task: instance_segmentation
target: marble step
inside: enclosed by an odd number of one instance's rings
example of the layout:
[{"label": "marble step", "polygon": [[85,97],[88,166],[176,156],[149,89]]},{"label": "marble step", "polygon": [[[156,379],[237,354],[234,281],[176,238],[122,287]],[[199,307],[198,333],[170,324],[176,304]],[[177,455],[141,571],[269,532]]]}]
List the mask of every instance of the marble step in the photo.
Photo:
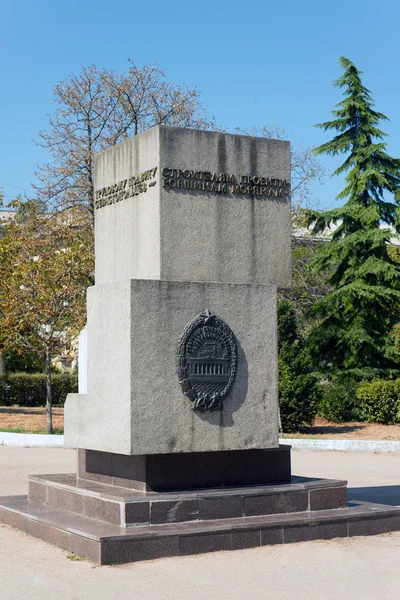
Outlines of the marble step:
[{"label": "marble step", "polygon": [[32,535],[99,564],[116,564],[169,556],[177,556],[224,550],[232,550],[278,544],[361,535],[372,535],[400,530],[400,507],[396,507],[353,501],[348,508],[269,515],[138,526],[133,528],[122,527],[77,514],[27,501],[27,496],[0,497],[0,521]]},{"label": "marble step", "polygon": [[112,485],[78,479],[73,473],[60,475],[42,475],[29,477],[29,500],[51,507],[64,510],[117,525],[129,527],[147,524],[153,525],[167,523],[246,517],[251,516],[342,508],[347,506],[347,481],[293,477],[292,483],[232,488],[221,488],[183,491],[166,493],[137,491]]}]

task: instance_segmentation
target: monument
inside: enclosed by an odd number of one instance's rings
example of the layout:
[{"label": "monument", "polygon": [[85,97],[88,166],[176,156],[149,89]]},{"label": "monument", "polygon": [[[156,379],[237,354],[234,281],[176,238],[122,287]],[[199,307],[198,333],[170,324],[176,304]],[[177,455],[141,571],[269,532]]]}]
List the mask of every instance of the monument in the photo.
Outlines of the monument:
[{"label": "monument", "polygon": [[[239,483],[268,483],[290,479],[289,448],[279,448],[278,429],[276,325],[276,286],[289,286],[291,269],[290,160],[289,142],[158,126],[96,157],[96,285],[88,292],[88,353],[87,394],[69,395],[65,409],[65,441],[68,446],[82,449],[80,465],[112,461],[113,475],[121,479],[128,468],[136,488],[156,490]],[[200,472],[207,478],[202,482]]]},{"label": "monument", "polygon": [[68,395],[65,407],[65,445],[78,449],[77,474],[30,476],[29,497],[0,498],[1,520],[103,565],[158,557],[378,532],[400,528],[400,509],[356,503],[347,508],[346,482],[291,477],[290,446],[279,446],[278,423],[276,298],[278,288],[291,285],[290,145],[284,141],[159,126],[95,156],[96,285],[87,292],[87,328],[81,344],[80,393]]}]

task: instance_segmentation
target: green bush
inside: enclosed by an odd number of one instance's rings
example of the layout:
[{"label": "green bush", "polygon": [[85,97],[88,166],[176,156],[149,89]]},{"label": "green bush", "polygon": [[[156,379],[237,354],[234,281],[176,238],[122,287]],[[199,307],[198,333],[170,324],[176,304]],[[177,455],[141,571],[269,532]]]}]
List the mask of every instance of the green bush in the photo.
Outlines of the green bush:
[{"label": "green bush", "polygon": [[278,304],[278,368],[279,402],[282,430],[289,433],[297,430],[302,425],[312,425],[314,421],[322,394],[322,390],[317,378],[313,373],[309,354],[305,346],[304,341],[298,330],[295,305],[284,298]]},{"label": "green bush", "polygon": [[371,381],[361,383],[358,388],[357,395],[363,420],[370,422],[386,424],[400,423],[400,379],[394,380],[375,379]]},{"label": "green bush", "polygon": [[[4,405],[7,401],[7,395],[10,397],[11,404],[29,407],[44,406],[46,402],[46,378],[45,374],[39,373],[34,374],[20,373],[11,373],[0,376],[0,405]],[[78,391],[78,380],[77,375],[63,374],[53,374],[52,378],[53,406],[63,406],[68,393],[73,393]],[[7,385],[10,388],[7,394],[6,389]]]},{"label": "green bush", "polygon": [[319,415],[330,421],[338,423],[345,422],[362,420],[362,415],[357,398],[357,390],[359,383],[353,380],[349,380],[345,382],[340,382],[333,380],[332,382],[328,382],[324,388],[324,392],[320,404],[319,411]]}]

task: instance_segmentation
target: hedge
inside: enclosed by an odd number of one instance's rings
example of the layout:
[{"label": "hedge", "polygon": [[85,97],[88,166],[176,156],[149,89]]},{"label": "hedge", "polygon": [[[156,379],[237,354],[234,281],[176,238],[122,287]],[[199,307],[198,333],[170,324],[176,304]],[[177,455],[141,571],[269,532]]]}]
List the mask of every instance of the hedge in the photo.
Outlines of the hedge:
[{"label": "hedge", "polygon": [[326,383],[324,386],[324,392],[320,404],[318,414],[329,421],[337,423],[356,421],[362,420],[362,415],[357,398],[357,390],[359,383],[353,380],[341,382],[335,380]]},{"label": "hedge", "polygon": [[369,382],[364,382],[360,384],[357,390],[357,397],[363,420],[370,422],[389,424],[400,423],[400,379],[392,380],[377,379]]},{"label": "hedge", "polygon": [[[9,373],[5,375],[0,375],[0,405],[4,405],[9,404],[29,407],[44,406],[46,402],[46,374]],[[78,379],[77,375],[63,374],[52,374],[53,406],[63,406],[68,393],[76,393],[78,390]],[[9,390],[5,389],[9,386]]]}]

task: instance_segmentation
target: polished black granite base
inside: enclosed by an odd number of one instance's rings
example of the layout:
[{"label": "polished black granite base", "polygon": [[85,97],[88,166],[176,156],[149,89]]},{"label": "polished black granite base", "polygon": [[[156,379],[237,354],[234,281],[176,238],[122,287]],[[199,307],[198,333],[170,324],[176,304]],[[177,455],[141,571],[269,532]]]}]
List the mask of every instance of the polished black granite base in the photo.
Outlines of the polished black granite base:
[{"label": "polished black granite base", "polygon": [[162,492],[174,490],[253,485],[287,482],[291,481],[291,462],[290,458],[291,446],[282,445],[276,448],[193,453],[182,453],[130,456],[92,450],[78,449],[77,454],[78,458],[77,473],[79,478],[141,490]]}]

